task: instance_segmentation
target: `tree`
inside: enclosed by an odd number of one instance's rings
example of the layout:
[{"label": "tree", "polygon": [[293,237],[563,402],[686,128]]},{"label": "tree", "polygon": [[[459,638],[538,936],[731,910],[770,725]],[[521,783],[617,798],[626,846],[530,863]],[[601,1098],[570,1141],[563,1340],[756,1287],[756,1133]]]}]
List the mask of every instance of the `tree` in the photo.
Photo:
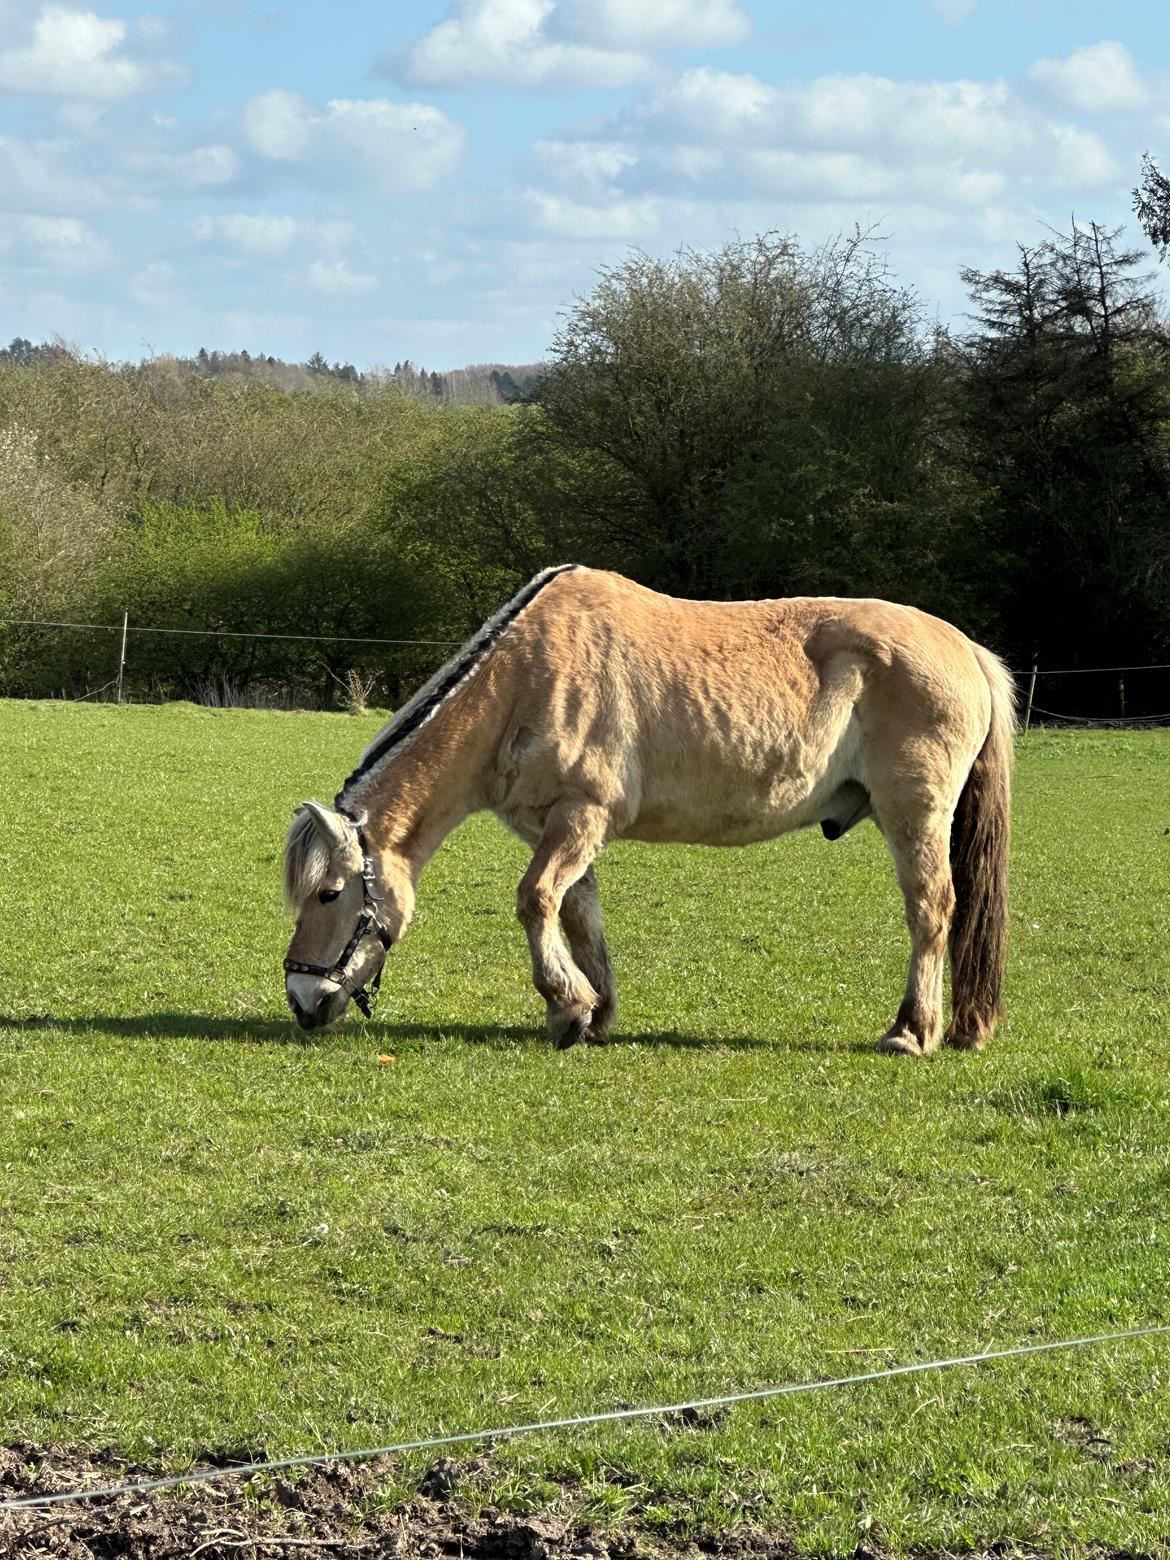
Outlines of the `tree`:
[{"label": "tree", "polygon": [[1020,251],[1015,271],[963,272],[975,304],[975,329],[965,343],[967,456],[973,476],[994,491],[1007,627],[1019,654],[1038,645],[1042,659],[1100,664],[1124,656],[1143,657],[1167,632],[1167,517],[1170,512],[1170,455],[1165,434],[1170,411],[1170,345],[1136,252],[1117,248],[1118,233],[1090,223]]},{"label": "tree", "polygon": [[232,509],[216,501],[202,504],[146,504],[135,527],[125,530],[112,548],[95,591],[94,608],[100,619],[116,621],[118,611],[128,608],[133,619],[163,626],[228,630],[224,637],[166,636],[140,644],[136,653],[136,677],[175,697],[271,681],[313,686],[327,702],[334,702],[339,678],[356,660],[367,672],[380,671],[392,685],[405,657],[400,649],[346,642],[315,644],[281,636],[303,634],[406,639],[427,633],[443,609],[442,587],[407,556],[393,535],[356,526],[280,525],[249,509]]},{"label": "tree", "polygon": [[457,627],[461,634],[477,626],[533,572],[554,559],[542,523],[547,504],[547,471],[525,461],[523,413],[500,407],[449,408],[414,401],[418,423],[406,460],[396,456],[384,471],[380,484],[381,526],[396,538],[396,545],[421,563],[424,575],[443,582],[464,613]]},{"label": "tree", "polygon": [[71,359],[72,354],[69,348],[59,340],[34,344],[29,339],[17,337],[12,340],[7,348],[0,349],[0,364],[29,367],[37,363],[55,363]]},{"label": "tree", "polygon": [[1143,157],[1141,182],[1133,191],[1134,209],[1140,224],[1151,242],[1159,251],[1163,259],[1170,259],[1170,180],[1163,174],[1147,152]]},{"label": "tree", "polygon": [[929,578],[937,574],[939,513],[929,438],[934,370],[913,295],[893,284],[870,242],[860,233],[808,253],[788,236],[772,234],[662,261],[639,253],[603,272],[595,289],[569,312],[554,343],[552,363],[532,392],[544,415],[535,430],[567,455],[578,482],[566,492],[561,528],[585,543],[585,555],[627,569],[648,584],[688,594],[787,594],[818,590],[892,594],[941,605]]}]

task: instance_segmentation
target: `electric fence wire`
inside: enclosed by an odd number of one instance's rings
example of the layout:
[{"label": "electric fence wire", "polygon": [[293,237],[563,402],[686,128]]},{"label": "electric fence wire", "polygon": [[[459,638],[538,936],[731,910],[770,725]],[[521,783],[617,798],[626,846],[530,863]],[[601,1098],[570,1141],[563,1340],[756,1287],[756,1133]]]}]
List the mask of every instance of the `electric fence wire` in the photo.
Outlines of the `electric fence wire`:
[{"label": "electric fence wire", "polygon": [[565,1418],[444,1434],[372,1448],[301,1455],[229,1466],[197,1468],[184,1473],[89,1489],[73,1489],[0,1501],[0,1512],[153,1493],[160,1490],[226,1479],[270,1474],[293,1469],[363,1461],[474,1442],[493,1442],[524,1435],[650,1418],[663,1418],[745,1403],[872,1383],[900,1377],[1084,1347],[1123,1342],[1170,1333],[1169,1323],[1027,1345],[938,1360],[920,1361],[850,1376],[777,1385],[665,1405],[601,1411]]}]

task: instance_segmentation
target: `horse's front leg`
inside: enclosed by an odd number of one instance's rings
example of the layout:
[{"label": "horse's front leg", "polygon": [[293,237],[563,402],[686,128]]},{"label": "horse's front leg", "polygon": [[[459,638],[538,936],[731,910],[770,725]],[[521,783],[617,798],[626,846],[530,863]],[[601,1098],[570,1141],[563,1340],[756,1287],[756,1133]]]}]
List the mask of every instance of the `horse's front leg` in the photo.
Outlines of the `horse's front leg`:
[{"label": "horse's front leg", "polygon": [[559,803],[550,813],[533,858],[518,887],[517,913],[527,935],[532,957],[534,986],[547,1003],[549,1036],[558,1048],[566,1048],[587,1035],[595,1011],[601,1004],[601,996],[561,943],[557,921],[568,891],[587,871],[605,841],[609,816],[603,808],[585,803]]},{"label": "horse's front leg", "polygon": [[604,933],[599,891],[595,871],[591,868],[566,891],[561,908],[561,921],[574,961],[592,985],[598,996],[586,1038],[596,1044],[607,1038],[616,1018],[618,1005],[616,981],[609,960]]}]

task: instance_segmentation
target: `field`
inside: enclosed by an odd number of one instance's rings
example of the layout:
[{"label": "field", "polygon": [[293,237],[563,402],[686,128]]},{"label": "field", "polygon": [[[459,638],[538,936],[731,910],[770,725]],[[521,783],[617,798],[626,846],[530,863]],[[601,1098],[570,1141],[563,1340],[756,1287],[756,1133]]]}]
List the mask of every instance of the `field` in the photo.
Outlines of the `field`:
[{"label": "field", "polygon": [[[1170,1320],[1170,891],[1170,733],[1028,736],[1019,763],[1009,1021],[987,1052],[901,1064],[872,1051],[901,994],[906,942],[885,846],[869,825],[832,846],[813,833],[740,852],[614,847],[599,870],[623,1006],[616,1045],[551,1053],[511,904],[525,852],[491,820],[474,820],[451,840],[424,877],[416,926],[390,959],[378,1019],[303,1038],[287,1021],[278,966],[289,930],[278,898],[280,838],[296,801],[331,794],[377,721],[350,717],[5,703],[0,708],[3,922],[0,956],[0,1442],[61,1443],[172,1468],[213,1457],[366,1446],[427,1434],[686,1397]],[[1170,1534],[1170,1342],[1163,1337],[740,1407],[725,1413],[502,1443],[468,1490],[471,1500],[571,1512],[584,1521],[682,1536],[746,1526],[786,1535],[809,1555],[849,1554],[862,1539],[898,1555],[1013,1539],[1062,1556],[1098,1545],[1151,1551]],[[428,1458],[403,1461],[381,1497],[390,1503],[415,1486]]]}]

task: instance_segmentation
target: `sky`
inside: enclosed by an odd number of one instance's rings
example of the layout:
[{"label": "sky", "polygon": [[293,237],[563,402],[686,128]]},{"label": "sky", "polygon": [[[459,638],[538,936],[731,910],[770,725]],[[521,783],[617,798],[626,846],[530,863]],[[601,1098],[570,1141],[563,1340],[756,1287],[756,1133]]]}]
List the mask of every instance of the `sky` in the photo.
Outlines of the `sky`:
[{"label": "sky", "polygon": [[314,352],[367,369],[407,359],[431,369],[542,358],[562,310],[634,246],[659,256],[774,230],[797,234],[810,247],[856,226],[875,230],[893,273],[917,291],[927,317],[960,321],[965,303],[959,268],[1011,266],[1016,246],[1075,219],[1132,223],[1130,194],[1147,148],[1170,167],[1170,29],[1163,0],[772,0],[317,0],[0,1],[0,339],[58,337],[115,360],[217,347],[303,360]]}]

